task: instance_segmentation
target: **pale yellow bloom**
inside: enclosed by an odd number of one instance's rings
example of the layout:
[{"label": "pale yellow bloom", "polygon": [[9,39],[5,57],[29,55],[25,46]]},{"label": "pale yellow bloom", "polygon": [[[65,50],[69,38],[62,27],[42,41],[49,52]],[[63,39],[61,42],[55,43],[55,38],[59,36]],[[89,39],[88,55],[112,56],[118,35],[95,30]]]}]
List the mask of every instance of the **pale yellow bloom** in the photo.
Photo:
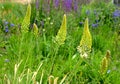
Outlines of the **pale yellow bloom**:
[{"label": "pale yellow bloom", "polygon": [[101,74],[105,74],[107,70],[108,66],[108,60],[105,56],[102,60],[100,67],[100,72]]},{"label": "pale yellow bloom", "polygon": [[35,36],[37,37],[38,35],[38,28],[36,24],[34,22],[33,27],[33,31]]},{"label": "pale yellow bloom", "polygon": [[55,39],[55,42],[59,45],[65,44],[64,43],[64,42],[66,39],[67,30],[66,25],[66,15],[64,15],[62,23],[60,28]]},{"label": "pale yellow bloom", "polygon": [[100,67],[100,72],[101,74],[105,74],[108,68],[110,61],[110,52],[111,51],[107,50],[106,56],[102,59]]},{"label": "pale yellow bloom", "polygon": [[29,4],[27,8],[26,14],[22,23],[21,28],[21,32],[24,33],[28,32],[30,23],[31,11],[31,5]]},{"label": "pale yellow bloom", "polygon": [[83,33],[80,43],[80,44],[77,48],[79,53],[83,56],[81,57],[85,57],[86,58],[87,57],[89,52],[91,51],[92,41],[92,37],[89,30],[88,18],[85,20]]}]

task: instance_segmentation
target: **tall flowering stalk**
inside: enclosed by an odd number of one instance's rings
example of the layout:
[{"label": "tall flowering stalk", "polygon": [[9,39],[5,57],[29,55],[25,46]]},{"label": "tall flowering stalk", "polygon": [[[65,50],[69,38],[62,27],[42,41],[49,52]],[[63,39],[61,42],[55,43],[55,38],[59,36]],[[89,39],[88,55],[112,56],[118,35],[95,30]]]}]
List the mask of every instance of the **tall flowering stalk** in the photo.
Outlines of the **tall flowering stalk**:
[{"label": "tall flowering stalk", "polygon": [[110,60],[110,51],[108,50],[105,57],[102,59],[100,67],[100,72],[101,74],[105,74],[108,68]]},{"label": "tall flowering stalk", "polygon": [[63,18],[63,20],[60,28],[55,39],[55,40],[58,45],[60,45],[64,44],[64,42],[66,39],[67,30],[66,25],[67,25],[66,22],[66,13]]},{"label": "tall flowering stalk", "polygon": [[35,36],[38,37],[38,28],[36,24],[34,22],[33,27],[33,31]]},{"label": "tall flowering stalk", "polygon": [[92,37],[89,30],[88,17],[85,21],[83,33],[80,43],[81,44],[77,47],[79,54],[80,52],[80,56],[83,58],[87,58],[88,56],[88,54],[91,50],[92,42]]},{"label": "tall flowering stalk", "polygon": [[30,23],[31,11],[31,5],[29,4],[27,8],[27,11],[23,21],[21,27],[21,32],[24,33],[28,32]]}]

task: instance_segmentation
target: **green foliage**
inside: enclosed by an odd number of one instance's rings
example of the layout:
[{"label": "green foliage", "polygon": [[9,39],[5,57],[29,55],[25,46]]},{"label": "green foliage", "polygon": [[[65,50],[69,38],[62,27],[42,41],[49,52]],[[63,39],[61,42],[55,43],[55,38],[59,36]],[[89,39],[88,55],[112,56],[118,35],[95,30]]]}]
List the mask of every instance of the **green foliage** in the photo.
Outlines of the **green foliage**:
[{"label": "green foliage", "polygon": [[[34,9],[31,5],[31,15],[30,14],[30,4],[28,7],[25,18],[21,15],[25,13],[26,4],[20,8],[21,12],[22,13],[16,12],[18,15],[17,19],[13,18],[8,20],[9,23],[8,25],[4,24],[4,17],[0,18],[0,75],[0,84],[8,83],[13,84],[35,84],[33,83],[44,84],[52,83],[61,84],[116,84],[120,84],[120,57],[119,59],[120,51],[119,53],[120,47],[120,41],[119,27],[118,22],[119,24],[119,17],[117,24],[112,16],[115,7],[111,10],[107,8],[112,8],[113,5],[108,5],[104,5],[105,7],[100,6],[99,8],[95,8],[95,6],[89,5],[83,5],[81,11],[76,13],[71,11],[71,12],[64,15],[62,23],[61,22],[62,17],[63,13],[60,9],[53,10],[51,9],[50,15],[46,14],[42,11],[42,7],[38,8],[39,12]],[[89,52],[88,57],[90,58],[86,59],[81,58],[76,48],[77,45],[83,46],[83,44],[88,46],[88,50]],[[20,29],[17,24],[20,24],[22,18],[24,18],[21,29],[25,30],[23,35],[20,34]],[[10,24],[12,22],[18,23],[13,27],[8,27],[9,32],[5,32],[2,30],[11,25]],[[92,24],[98,19],[98,26],[94,28]],[[57,38],[58,45],[54,42],[52,37],[56,36],[55,39]],[[19,6],[12,8],[16,10],[20,7]],[[90,13],[86,14],[86,10],[90,10]],[[89,25],[88,22],[88,18],[85,22],[86,17],[90,18],[89,19]],[[97,14],[94,14],[94,10],[96,10]],[[83,22],[83,24],[79,24],[79,22]],[[40,4],[41,2],[44,0],[40,0]],[[1,13],[4,10],[0,10]],[[65,20],[67,15],[67,21]],[[40,23],[43,21],[43,25]],[[112,52],[107,51],[105,50],[109,50]],[[106,53],[106,56],[103,55]],[[14,29],[14,33],[12,33],[13,31]],[[36,15],[35,12],[36,11]]]}]

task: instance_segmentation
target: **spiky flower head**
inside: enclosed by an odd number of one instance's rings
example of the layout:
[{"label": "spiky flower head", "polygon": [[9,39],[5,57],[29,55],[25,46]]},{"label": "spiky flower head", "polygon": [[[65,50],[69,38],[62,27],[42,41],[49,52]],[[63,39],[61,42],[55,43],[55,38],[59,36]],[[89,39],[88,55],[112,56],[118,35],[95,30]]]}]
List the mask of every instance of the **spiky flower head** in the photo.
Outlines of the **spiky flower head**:
[{"label": "spiky flower head", "polygon": [[33,27],[33,31],[35,36],[38,37],[38,28],[36,24],[34,22]]},{"label": "spiky flower head", "polygon": [[66,39],[67,30],[66,25],[66,14],[64,14],[63,20],[60,28],[55,39],[55,42],[59,45],[65,44],[64,43],[64,42]]},{"label": "spiky flower head", "polygon": [[83,57],[87,58],[88,57],[88,53],[91,51],[92,41],[92,37],[89,30],[88,18],[85,20],[83,33],[80,43],[81,44],[77,47],[79,54],[80,52],[81,57]]},{"label": "spiky flower head", "polygon": [[27,9],[26,14],[22,23],[21,28],[21,32],[24,33],[28,32],[30,23],[31,11],[31,5],[29,3]]},{"label": "spiky flower head", "polygon": [[102,59],[100,67],[100,72],[101,74],[105,74],[108,68],[110,61],[110,51],[108,50],[107,49],[106,56]]}]

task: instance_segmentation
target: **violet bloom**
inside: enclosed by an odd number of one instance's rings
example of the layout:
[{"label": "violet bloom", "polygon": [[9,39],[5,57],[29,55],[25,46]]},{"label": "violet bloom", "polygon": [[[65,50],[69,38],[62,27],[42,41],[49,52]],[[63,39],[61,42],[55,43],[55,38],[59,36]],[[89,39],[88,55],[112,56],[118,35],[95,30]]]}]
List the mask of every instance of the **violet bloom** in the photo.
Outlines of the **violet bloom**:
[{"label": "violet bloom", "polygon": [[80,26],[83,25],[83,22],[79,22]]},{"label": "violet bloom", "polygon": [[92,27],[98,27],[98,26],[97,22],[96,24],[92,24]]},{"label": "violet bloom", "polygon": [[78,8],[78,1],[76,0],[74,0],[74,11],[77,12]]},{"label": "violet bloom", "polygon": [[120,10],[115,10],[113,13],[113,17],[120,17]]},{"label": "violet bloom", "polygon": [[57,9],[59,5],[59,0],[54,0],[54,5]]},{"label": "violet bloom", "polygon": [[72,0],[63,0],[63,6],[66,12],[67,10],[67,12],[71,11],[72,7]]},{"label": "violet bloom", "polygon": [[12,22],[10,25],[10,27],[14,27],[15,26]]},{"label": "violet bloom", "polygon": [[39,0],[36,0],[36,8],[38,11],[39,7]]},{"label": "violet bloom", "polygon": [[5,26],[5,32],[7,33],[9,31],[8,26]]}]

